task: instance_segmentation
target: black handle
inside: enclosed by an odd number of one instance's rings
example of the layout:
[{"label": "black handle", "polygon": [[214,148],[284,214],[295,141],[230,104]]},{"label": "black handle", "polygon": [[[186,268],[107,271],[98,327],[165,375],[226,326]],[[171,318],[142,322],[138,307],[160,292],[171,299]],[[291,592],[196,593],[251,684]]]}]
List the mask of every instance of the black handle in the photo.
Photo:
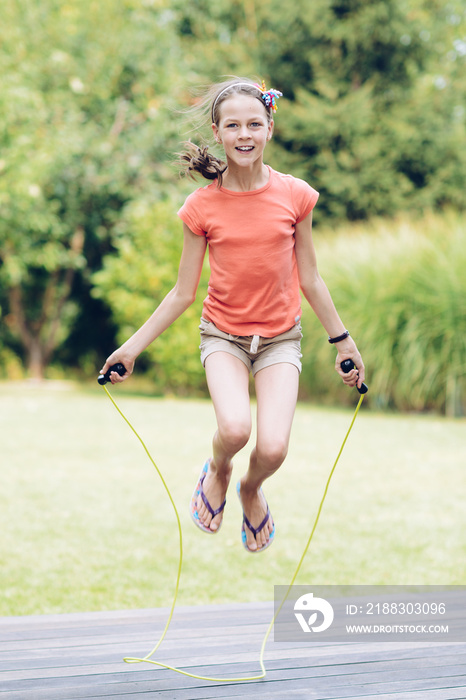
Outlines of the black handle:
[{"label": "black handle", "polygon": [[[346,359],[348,360],[344,360],[341,364],[341,368],[344,373],[348,373],[353,369],[355,368],[354,362],[350,359]],[[355,387],[357,388],[359,393],[363,394],[367,393],[368,389],[367,385],[364,383],[362,383],[361,387]]]},{"label": "black handle", "polygon": [[110,373],[113,371],[117,372],[121,377],[126,373],[126,369],[122,363],[118,363],[113,365],[109,368],[105,374],[100,374],[97,380],[100,385],[103,385],[110,381]]}]

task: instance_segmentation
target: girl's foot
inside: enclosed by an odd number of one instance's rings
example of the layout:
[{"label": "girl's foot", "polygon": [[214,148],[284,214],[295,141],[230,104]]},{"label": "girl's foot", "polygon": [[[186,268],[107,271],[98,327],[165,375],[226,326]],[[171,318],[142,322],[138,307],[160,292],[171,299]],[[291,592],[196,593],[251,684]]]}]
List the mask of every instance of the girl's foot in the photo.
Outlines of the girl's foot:
[{"label": "girl's foot", "polygon": [[232,467],[231,462],[225,471],[219,472],[216,468],[211,458],[208,462],[208,468],[202,483],[202,490],[205,500],[202,497],[201,492],[197,497],[196,508],[200,524],[206,529],[216,532],[220,527],[223,517],[223,508],[225,503],[227,490],[231,477]]},{"label": "girl's foot", "polygon": [[272,543],[275,532],[274,524],[264,495],[261,489],[248,489],[243,480],[239,480],[237,487],[238,494],[243,510],[243,530],[245,539],[243,534],[243,543],[248,550],[253,553],[264,550]]}]

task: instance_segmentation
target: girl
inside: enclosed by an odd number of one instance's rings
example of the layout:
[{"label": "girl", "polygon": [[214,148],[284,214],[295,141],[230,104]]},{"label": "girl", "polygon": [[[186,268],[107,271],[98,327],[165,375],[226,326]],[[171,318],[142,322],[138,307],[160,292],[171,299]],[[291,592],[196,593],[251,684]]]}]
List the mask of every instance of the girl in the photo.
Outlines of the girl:
[{"label": "girl", "polygon": [[[243,511],[242,540],[247,551],[255,553],[265,550],[272,542],[275,535],[274,523],[261,487],[264,481],[278,469],[286,457],[298,392],[298,383],[301,367],[300,288],[337,349],[335,368],[347,386],[361,385],[364,379],[364,366],[357,348],[337,313],[326,285],[318,273],[312,237],[312,211],[320,195],[304,181],[274,171],[263,162],[264,150],[273,133],[273,116],[280,93],[246,80],[236,78],[213,87],[210,111],[213,135],[225,151],[225,162],[191,144],[183,157],[189,173],[197,172],[214,182],[192,193],[178,213],[183,222],[184,244],[176,284],[144,325],[108,358],[101,372],[105,373],[114,363],[121,362],[127,371],[122,377],[113,371],[110,376],[112,383],[123,381],[131,375],[137,356],[177,319],[194,302],[205,254],[208,246],[211,275],[201,320],[201,356],[217,420],[212,456],[203,467],[190,504],[191,514],[196,525],[206,533],[217,533],[221,525],[232,468],[232,459],[248,442],[251,431],[249,392],[249,373],[253,372],[257,401],[257,439],[250,456],[248,471],[236,485]],[[342,372],[340,362],[350,358],[356,367],[347,374]]]}]

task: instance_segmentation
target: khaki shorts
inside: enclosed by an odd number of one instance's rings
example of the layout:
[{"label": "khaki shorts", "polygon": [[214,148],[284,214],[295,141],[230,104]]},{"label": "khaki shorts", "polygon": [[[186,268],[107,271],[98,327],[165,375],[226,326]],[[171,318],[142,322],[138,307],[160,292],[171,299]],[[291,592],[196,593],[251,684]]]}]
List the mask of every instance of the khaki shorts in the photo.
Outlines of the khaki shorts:
[{"label": "khaki shorts", "polygon": [[258,336],[235,336],[219,330],[213,323],[201,318],[200,328],[201,342],[200,346],[201,354],[201,361],[204,367],[207,358],[210,354],[220,351],[229,353],[241,360],[254,375],[260,370],[268,366],[280,363],[289,363],[295,365],[300,373],[302,366],[300,359],[301,355],[301,341],[302,335],[300,322],[287,331],[272,338],[265,338]]}]

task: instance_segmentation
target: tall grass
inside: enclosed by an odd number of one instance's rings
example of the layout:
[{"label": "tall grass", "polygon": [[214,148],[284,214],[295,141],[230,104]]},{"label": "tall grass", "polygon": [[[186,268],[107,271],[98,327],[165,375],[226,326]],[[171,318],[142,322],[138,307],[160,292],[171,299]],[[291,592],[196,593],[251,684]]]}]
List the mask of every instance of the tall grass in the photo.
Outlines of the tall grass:
[{"label": "tall grass", "polygon": [[[436,410],[452,416],[464,414],[466,401],[466,225],[457,214],[445,213],[440,216],[432,214],[417,222],[401,219],[393,222],[377,221],[362,225],[353,225],[335,234],[319,228],[315,235],[320,270],[330,289],[340,315],[356,340],[365,362],[370,389],[369,400],[377,406],[409,410]],[[307,393],[324,397],[339,391],[332,373],[334,351],[322,341],[322,329],[311,311],[306,309],[303,318],[305,338],[303,343],[304,363],[302,386]]]}]

